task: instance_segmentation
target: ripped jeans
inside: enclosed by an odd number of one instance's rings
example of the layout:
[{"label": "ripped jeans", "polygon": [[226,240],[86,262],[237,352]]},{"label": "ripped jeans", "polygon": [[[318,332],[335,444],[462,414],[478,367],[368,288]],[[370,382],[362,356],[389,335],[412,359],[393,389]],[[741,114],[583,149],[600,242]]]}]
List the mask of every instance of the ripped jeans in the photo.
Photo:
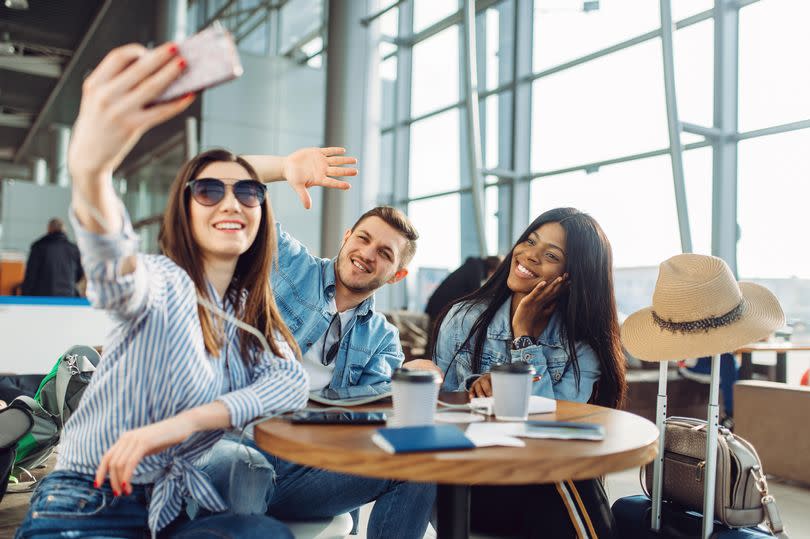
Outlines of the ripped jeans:
[{"label": "ripped jeans", "polygon": [[375,502],[369,521],[367,538],[418,539],[423,537],[431,514],[436,492],[435,485],[430,484],[368,478],[333,472],[295,464],[258,449],[252,440],[245,440],[241,447],[236,437],[227,435],[214,445],[210,452],[198,461],[197,466],[210,477],[212,483],[229,506],[232,514],[267,514],[283,520],[301,520],[327,518],[352,511],[369,502]]}]

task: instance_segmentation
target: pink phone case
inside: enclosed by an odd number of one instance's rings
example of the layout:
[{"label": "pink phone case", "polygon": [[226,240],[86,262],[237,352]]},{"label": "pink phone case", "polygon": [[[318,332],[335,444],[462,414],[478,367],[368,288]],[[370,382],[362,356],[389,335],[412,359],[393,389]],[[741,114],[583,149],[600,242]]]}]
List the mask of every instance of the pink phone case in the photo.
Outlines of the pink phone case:
[{"label": "pink phone case", "polygon": [[242,75],[243,71],[235,44],[230,33],[218,23],[190,37],[178,45],[178,55],[184,58],[187,62],[187,67],[184,73],[169,86],[153,103],[159,103],[175,99],[191,92],[196,92],[234,79]]}]

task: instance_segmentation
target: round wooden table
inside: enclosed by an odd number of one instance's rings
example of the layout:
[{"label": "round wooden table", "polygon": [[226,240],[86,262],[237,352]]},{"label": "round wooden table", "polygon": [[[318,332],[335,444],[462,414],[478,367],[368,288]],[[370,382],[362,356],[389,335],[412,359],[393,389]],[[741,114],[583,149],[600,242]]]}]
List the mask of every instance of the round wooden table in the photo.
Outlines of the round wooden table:
[{"label": "round wooden table", "polygon": [[[439,511],[438,533],[440,537],[466,537],[468,533],[469,509],[469,487],[473,485],[511,485],[553,483],[570,479],[589,479],[613,472],[643,465],[653,460],[657,452],[658,431],[653,423],[637,415],[593,405],[558,400],[556,413],[534,415],[532,419],[601,423],[605,427],[606,438],[601,442],[586,441],[525,439],[526,448],[493,447],[459,451],[426,452],[394,455],[383,451],[370,440],[377,427],[350,425],[294,425],[283,419],[272,419],[255,426],[255,440],[262,449],[292,462],[333,471],[376,478],[439,483],[437,500]],[[443,401],[466,399],[466,393],[440,396]],[[358,410],[378,410],[387,406],[378,404],[352,408]]]}]

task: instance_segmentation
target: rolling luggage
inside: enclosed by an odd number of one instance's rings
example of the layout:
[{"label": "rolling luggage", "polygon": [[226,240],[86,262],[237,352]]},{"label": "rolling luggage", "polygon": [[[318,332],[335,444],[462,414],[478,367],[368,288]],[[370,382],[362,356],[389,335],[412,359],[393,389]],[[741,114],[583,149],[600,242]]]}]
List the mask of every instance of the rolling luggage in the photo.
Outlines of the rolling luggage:
[{"label": "rolling luggage", "polygon": [[[706,430],[706,447],[705,460],[685,458],[672,445],[666,443],[665,436],[667,428],[666,403],[667,362],[660,362],[659,392],[657,401],[656,422],[659,432],[659,452],[653,464],[653,477],[650,497],[643,495],[621,498],[614,503],[612,508],[617,528],[617,536],[623,539],[635,539],[655,537],[677,538],[696,537],[720,539],[750,539],[772,537],[787,538],[772,496],[767,493],[767,484],[758,463],[755,450],[750,449],[756,459],[750,474],[741,473],[741,463],[735,462],[725,463],[738,479],[733,486],[744,492],[745,485],[739,486],[751,475],[756,482],[748,487],[746,495],[750,496],[752,488],[761,498],[754,501],[764,518],[766,527],[730,527],[721,522],[715,521],[716,507],[726,509],[723,503],[717,504],[715,498],[718,460],[719,378],[720,355],[712,358],[712,368],[707,423],[691,419],[694,425],[693,430]],[[683,478],[695,473],[702,476],[694,479],[703,484],[703,514],[685,509],[683,504],[662,501],[665,459],[673,467],[672,474],[682,474],[672,480],[688,484],[690,480]],[[724,429],[724,435],[733,443],[740,441],[749,446],[743,439],[735,441],[733,436]],[[670,423],[674,419],[681,427],[689,421],[681,418],[670,418]],[[679,492],[669,492],[676,498]]]}]

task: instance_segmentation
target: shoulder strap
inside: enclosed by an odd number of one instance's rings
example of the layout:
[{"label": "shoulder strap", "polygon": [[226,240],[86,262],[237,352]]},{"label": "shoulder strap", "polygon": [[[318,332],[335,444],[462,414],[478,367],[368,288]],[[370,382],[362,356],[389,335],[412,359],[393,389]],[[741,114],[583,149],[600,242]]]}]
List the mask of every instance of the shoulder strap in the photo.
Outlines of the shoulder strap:
[{"label": "shoulder strap", "polygon": [[750,470],[751,475],[755,481],[756,488],[762,496],[761,502],[765,516],[765,523],[772,534],[777,537],[783,539],[788,539],[788,535],[785,533],[783,523],[777,506],[774,497],[768,493],[768,487],[766,478],[760,466],[753,466]]},{"label": "shoulder strap", "polygon": [[16,403],[20,403],[29,409],[32,414],[36,416],[43,417],[52,417],[50,413],[42,407],[42,406],[39,402],[32,398],[24,395],[20,395],[12,401],[12,406]]},{"label": "shoulder strap", "polygon": [[81,373],[94,372],[95,367],[86,356],[78,354],[65,354],[59,364],[56,376],[55,385],[56,400],[58,408],[60,421],[60,425],[64,426],[64,414],[65,400],[69,384],[73,376]]}]

